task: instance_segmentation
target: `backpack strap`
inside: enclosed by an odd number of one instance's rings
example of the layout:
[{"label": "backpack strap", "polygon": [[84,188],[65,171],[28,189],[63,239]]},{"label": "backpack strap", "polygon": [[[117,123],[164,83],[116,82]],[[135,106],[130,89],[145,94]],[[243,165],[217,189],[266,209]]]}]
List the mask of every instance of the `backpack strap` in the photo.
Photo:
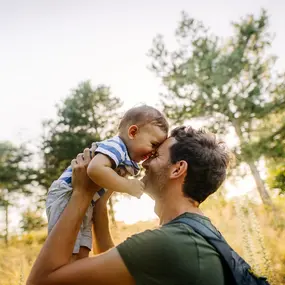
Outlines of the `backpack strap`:
[{"label": "backpack strap", "polygon": [[[182,217],[169,223],[183,223],[189,226],[196,232],[206,239],[207,242],[213,246],[220,255],[225,263],[229,269],[231,273],[231,284],[235,283],[237,285],[244,284],[255,284],[270,285],[268,282],[266,277],[261,276],[257,276],[252,273],[249,265],[231,248],[223,237],[219,231],[215,232],[208,227],[197,219]],[[251,278],[244,273],[247,272],[251,277]],[[252,282],[254,278],[254,283]]]},{"label": "backpack strap", "polygon": [[232,251],[231,247],[230,247],[222,236],[217,234],[208,227],[195,219],[187,218],[183,217],[171,222],[172,223],[183,223],[189,226],[196,232],[206,239],[208,243],[212,245],[222,257],[226,263],[232,273],[233,273],[232,255]]}]

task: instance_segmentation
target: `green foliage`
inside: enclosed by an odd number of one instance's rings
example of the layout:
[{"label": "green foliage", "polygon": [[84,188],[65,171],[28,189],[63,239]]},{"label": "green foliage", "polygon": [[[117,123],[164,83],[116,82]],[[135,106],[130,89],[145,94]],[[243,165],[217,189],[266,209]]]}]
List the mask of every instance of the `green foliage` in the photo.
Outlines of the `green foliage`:
[{"label": "green foliage", "polygon": [[119,99],[111,96],[110,89],[102,85],[92,88],[90,81],[80,83],[62,103],[58,108],[58,118],[54,121],[49,121],[44,123],[44,133],[42,146],[43,160],[43,168],[39,171],[38,178],[39,183],[47,189],[53,180],[57,179],[65,168],[69,165],[72,159],[86,147],[90,147],[92,142],[101,140],[114,134],[116,129],[119,116],[118,109],[122,106]]},{"label": "green foliage", "polygon": [[257,142],[249,146],[249,148],[255,149],[255,152],[261,154],[266,161],[268,171],[267,176],[267,182],[268,186],[272,189],[278,189],[281,193],[285,193],[285,166],[284,162],[285,152],[285,126],[284,112],[275,113],[271,114],[263,123],[262,127],[262,131],[260,131],[260,140]]},{"label": "green foliage", "polygon": [[280,162],[281,163],[271,165],[269,169],[267,180],[268,185],[273,189],[278,189],[283,195],[285,192],[285,165],[284,161]]},{"label": "green foliage", "polygon": [[27,209],[26,211],[22,213],[22,217],[21,224],[20,226],[23,231],[29,233],[34,230],[38,230],[46,226],[46,222],[42,216],[37,212],[31,211],[31,209]]},{"label": "green foliage", "polygon": [[0,187],[1,191],[7,190],[9,193],[14,191],[21,192],[25,194],[30,194],[30,192],[25,186],[31,183],[35,177],[33,169],[26,167],[30,161],[31,157],[31,153],[23,146],[18,147],[14,146],[9,142],[0,142]]},{"label": "green foliage", "polygon": [[[262,184],[257,174],[256,162],[262,154],[250,145],[260,141],[262,125],[269,115],[273,113],[281,113],[285,105],[285,91],[284,74],[278,74],[273,68],[276,59],[268,53],[271,37],[268,31],[268,16],[264,10],[259,17],[247,16],[238,23],[233,23],[234,35],[226,40],[213,36],[203,24],[184,13],[176,31],[176,37],[178,45],[177,51],[169,52],[166,48],[162,36],[156,36],[149,54],[152,59],[151,70],[155,72],[162,80],[168,92],[162,96],[162,103],[167,116],[175,123],[182,123],[193,118],[202,118],[207,120],[209,128],[217,133],[224,134],[233,128],[239,140],[239,145],[236,150],[238,161],[248,163],[258,185]],[[259,191],[265,193],[265,187]]]},{"label": "green foliage", "polygon": [[65,99],[62,107],[59,107],[58,111],[59,119],[58,126],[65,127],[70,130],[76,131],[80,130],[92,134],[96,137],[105,136],[112,125],[112,130],[118,118],[118,108],[121,107],[121,103],[119,99],[111,96],[109,88],[103,85],[100,85],[95,88],[92,88],[91,83],[88,81],[80,84],[76,89],[72,91],[70,96]]},{"label": "green foliage", "polygon": [[285,155],[285,120],[284,116],[285,108],[280,107],[279,112],[273,112],[267,116],[265,120],[263,120],[258,131],[259,140],[250,144],[243,149],[253,149],[258,157],[262,156],[269,160],[278,160],[282,159]]},{"label": "green foliage", "polygon": [[252,139],[251,134],[258,126],[258,119],[263,118],[269,113],[280,108],[285,104],[283,75],[278,79],[282,79],[282,84],[279,84],[272,74],[272,67],[276,59],[271,56],[265,56],[265,52],[270,43],[270,38],[267,32],[268,22],[267,14],[263,11],[261,16],[257,20],[252,16],[247,17],[239,23],[234,24],[234,36],[225,42],[209,33],[202,23],[188,17],[186,13],[183,13],[182,19],[176,32],[176,36],[179,47],[177,51],[171,52],[167,51],[161,36],[155,38],[153,47],[149,52],[153,60],[151,69],[162,78],[163,82],[169,91],[164,97],[163,104],[168,117],[179,123],[194,117],[212,117],[209,125],[217,132],[222,133],[231,126],[235,128],[241,140],[245,143]]},{"label": "green foliage", "polygon": [[14,146],[9,142],[0,142],[0,206],[5,213],[5,240],[7,244],[8,242],[9,211],[8,213],[9,205],[13,205],[13,194],[19,195],[20,194],[28,195],[32,193],[30,189],[26,185],[30,185],[36,176],[35,171],[27,166],[30,161],[31,157],[31,153],[23,146],[18,147]]}]

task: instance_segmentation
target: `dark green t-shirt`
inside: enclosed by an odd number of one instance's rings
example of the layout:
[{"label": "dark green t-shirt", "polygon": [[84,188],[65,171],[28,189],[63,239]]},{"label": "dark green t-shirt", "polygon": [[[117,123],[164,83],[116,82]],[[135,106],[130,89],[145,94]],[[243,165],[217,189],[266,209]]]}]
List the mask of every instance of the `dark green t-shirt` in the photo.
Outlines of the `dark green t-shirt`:
[{"label": "dark green t-shirt", "polygon": [[[157,284],[170,285],[181,285],[185,284],[192,285],[226,285],[223,267],[219,255],[216,251],[203,237],[198,234],[187,225],[180,223],[169,223],[157,229],[147,231],[132,236],[122,243],[117,248],[129,271],[134,278],[137,284],[152,285]],[[185,213],[172,221],[174,221],[183,216],[194,217],[204,223],[215,231],[209,219],[200,215],[189,213]]]}]

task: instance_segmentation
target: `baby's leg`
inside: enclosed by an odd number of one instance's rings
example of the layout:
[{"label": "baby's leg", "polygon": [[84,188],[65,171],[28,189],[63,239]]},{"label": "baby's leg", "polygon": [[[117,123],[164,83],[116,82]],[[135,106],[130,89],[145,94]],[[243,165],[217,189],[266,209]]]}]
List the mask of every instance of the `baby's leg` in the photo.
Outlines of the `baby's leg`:
[{"label": "baby's leg", "polygon": [[89,248],[85,247],[80,247],[79,252],[76,254],[72,254],[72,256],[69,263],[72,263],[78,260],[89,257],[89,252],[90,252]]},{"label": "baby's leg", "polygon": [[48,220],[48,232],[49,234],[59,219],[62,213],[66,207],[69,201],[72,194],[72,187],[71,187],[63,181],[59,180],[53,182],[48,192],[46,203],[46,212]]}]

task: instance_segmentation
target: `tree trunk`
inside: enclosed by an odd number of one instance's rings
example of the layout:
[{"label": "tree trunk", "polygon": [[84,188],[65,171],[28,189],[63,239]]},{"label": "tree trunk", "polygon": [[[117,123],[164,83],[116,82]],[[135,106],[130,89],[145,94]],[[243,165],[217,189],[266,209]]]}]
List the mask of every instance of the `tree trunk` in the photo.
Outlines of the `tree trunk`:
[{"label": "tree trunk", "polygon": [[255,181],[257,188],[258,191],[264,204],[272,207],[273,205],[271,198],[268,193],[265,187],[264,183],[256,166],[254,162],[247,162],[248,166],[249,164],[250,169]]},{"label": "tree trunk", "polygon": [[109,213],[111,220],[113,226],[116,226],[115,214],[113,204],[113,200],[112,196],[111,196],[108,201],[109,207]]},{"label": "tree trunk", "polygon": [[9,232],[8,225],[9,227],[8,212],[8,207],[9,205],[7,201],[5,201],[5,235],[4,239],[5,237],[5,243],[7,247],[8,245]]},{"label": "tree trunk", "polygon": [[[273,208],[273,204],[268,192],[265,187],[264,183],[256,166],[254,162],[249,160],[247,162],[246,158],[244,161],[249,165],[250,169],[255,181],[257,189],[264,204],[269,206]],[[241,129],[237,120],[232,120],[232,123],[235,129],[235,131],[239,139],[240,143],[241,144],[245,144],[243,136]]]}]

